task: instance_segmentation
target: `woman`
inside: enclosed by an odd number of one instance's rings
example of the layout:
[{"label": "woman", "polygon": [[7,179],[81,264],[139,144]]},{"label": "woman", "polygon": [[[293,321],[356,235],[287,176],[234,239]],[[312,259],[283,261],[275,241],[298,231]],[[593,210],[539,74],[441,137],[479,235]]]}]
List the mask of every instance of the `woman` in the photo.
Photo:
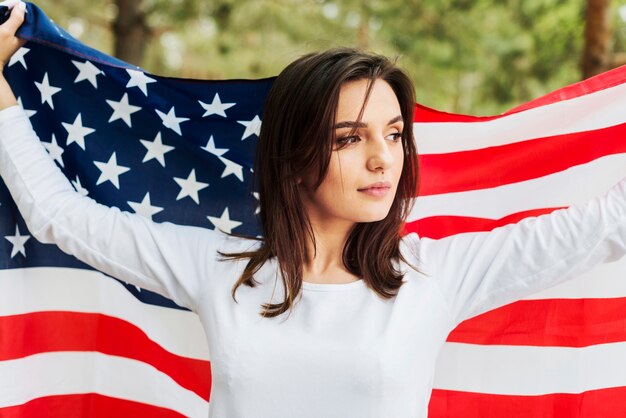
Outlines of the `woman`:
[{"label": "woman", "polygon": [[[53,244],[100,270],[138,286],[157,291],[198,313],[208,338],[213,377],[210,417],[400,417],[426,417],[436,358],[449,332],[462,320],[529,295],[626,252],[626,182],[620,182],[604,196],[587,203],[483,233],[458,235],[440,240],[421,239],[412,233],[400,239],[399,230],[411,207],[417,175],[416,156],[412,135],[413,87],[407,76],[386,59],[347,48],[306,55],[285,68],[275,81],[267,98],[257,155],[264,240],[251,240],[195,227],[154,223],[144,218],[104,206],[78,194],[47,155],[4,78],[0,77],[0,172],[32,234],[42,242]],[[23,8],[17,8],[0,30],[0,64],[5,65],[21,43],[14,34],[23,20]]]}]

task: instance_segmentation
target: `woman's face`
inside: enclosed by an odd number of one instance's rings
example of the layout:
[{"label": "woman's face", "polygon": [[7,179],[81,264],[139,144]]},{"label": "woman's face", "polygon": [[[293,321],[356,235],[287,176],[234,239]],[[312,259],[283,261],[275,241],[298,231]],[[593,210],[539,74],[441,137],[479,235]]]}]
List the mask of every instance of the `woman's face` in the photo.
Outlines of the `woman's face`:
[{"label": "woman's face", "polygon": [[[403,122],[399,103],[394,92],[387,82],[379,79],[374,82],[370,96],[356,131],[351,136],[350,131],[354,127],[365,98],[368,80],[357,80],[344,83],[340,90],[335,129],[337,139],[330,160],[327,174],[319,188],[313,192],[311,180],[301,183],[303,201],[311,221],[324,222],[330,221],[369,222],[382,220],[387,216],[394,199],[402,170],[404,153],[401,137]],[[378,182],[387,183],[382,188]]]}]

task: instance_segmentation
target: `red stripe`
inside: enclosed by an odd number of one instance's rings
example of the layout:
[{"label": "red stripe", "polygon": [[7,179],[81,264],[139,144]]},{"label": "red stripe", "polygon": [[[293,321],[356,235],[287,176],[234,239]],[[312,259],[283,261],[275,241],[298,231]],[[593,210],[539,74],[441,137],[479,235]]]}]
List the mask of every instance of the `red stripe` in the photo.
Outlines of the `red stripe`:
[{"label": "red stripe", "polygon": [[449,335],[447,341],[452,342],[488,345],[541,346],[553,346],[579,348],[593,345],[626,341],[626,297],[620,298],[522,300],[485,313],[463,322]]},{"label": "red stripe", "polygon": [[499,219],[495,219],[455,216],[436,216],[424,218],[411,222],[407,222],[404,226],[403,234],[415,232],[421,237],[435,239],[439,239],[461,233],[472,232],[485,232],[509,224],[518,222],[524,218],[538,216],[549,213],[562,208],[540,208],[511,214]]},{"label": "red stripe", "polygon": [[86,394],[61,395],[38,398],[21,405],[8,407],[0,408],[0,418],[82,418],[86,417],[95,418],[128,417],[175,418],[181,418],[185,416],[172,410],[164,408],[117,398],[110,397],[92,393]]},{"label": "red stripe", "polygon": [[535,396],[500,395],[441,390],[433,390],[429,406],[429,418],[448,418],[452,417],[475,418],[493,417],[522,418],[620,418],[626,417],[626,387],[611,388],[587,391],[579,394],[565,394],[561,393]]},{"label": "red stripe", "polygon": [[580,97],[626,83],[626,66],[621,66],[593,77],[559,89],[532,101],[523,104],[506,112],[505,115],[515,113],[534,108],[558,102]]},{"label": "red stripe", "polygon": [[112,355],[134,359],[151,365],[169,376],[181,386],[194,392],[208,402],[211,384],[211,370],[209,361],[188,358],[172,354],[153,341],[137,326],[120,319],[100,314],[68,312],[36,312],[27,314],[0,317],[0,361],[20,358],[39,353],[59,351],[94,351]]},{"label": "red stripe", "polygon": [[414,122],[482,122],[499,118],[501,116],[477,116],[465,115],[450,113],[431,108],[420,104],[416,104],[414,115]]},{"label": "red stripe", "polygon": [[622,66],[588,79],[559,89],[529,102],[525,103],[499,115],[487,116],[473,116],[449,113],[430,108],[416,103],[414,117],[414,122],[481,122],[495,119],[527,110],[551,104],[580,97],[626,83],[626,66]]},{"label": "red stripe", "polygon": [[605,156],[626,152],[626,123],[596,130],[535,139],[482,149],[441,154],[429,154],[419,155],[421,172],[419,195],[432,195],[484,189],[534,179],[565,170],[571,167],[584,164]]}]

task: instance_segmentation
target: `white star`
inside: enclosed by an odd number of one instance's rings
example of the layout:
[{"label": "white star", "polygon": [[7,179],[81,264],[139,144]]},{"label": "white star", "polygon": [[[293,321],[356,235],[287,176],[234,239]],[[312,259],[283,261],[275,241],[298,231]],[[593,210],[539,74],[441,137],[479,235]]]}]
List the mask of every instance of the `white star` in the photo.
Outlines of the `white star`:
[{"label": "white star", "polygon": [[256,135],[258,137],[260,133],[261,124],[261,120],[259,119],[258,115],[254,115],[256,116],[250,121],[237,121],[246,127],[245,131],[241,139],[243,140],[252,135]]},{"label": "white star", "polygon": [[140,142],[146,147],[147,151],[142,161],[142,162],[146,162],[152,159],[156,159],[164,168],[165,166],[164,154],[173,150],[175,147],[162,144],[161,132],[158,132],[154,140],[155,141],[151,141],[140,139]]},{"label": "white star", "polygon": [[48,73],[46,72],[41,83],[35,82],[37,88],[40,92],[41,96],[41,103],[48,103],[51,108],[54,109],[52,100],[52,96],[62,90],[61,88],[50,86],[48,78]]},{"label": "white star", "polygon": [[198,191],[199,191],[209,186],[209,184],[196,181],[195,169],[192,169],[187,179],[179,178],[173,178],[176,182],[181,188],[176,200],[179,200],[187,196],[191,197],[199,205],[199,200]]},{"label": "white star", "polygon": [[105,74],[89,61],[81,62],[72,60],[72,63],[79,69],[79,73],[73,83],[77,83],[84,80],[88,80],[94,88],[97,88],[97,75]]},{"label": "white star", "polygon": [[213,136],[211,135],[208,142],[206,146],[201,148],[208,152],[212,154],[217,156],[221,156],[230,149],[222,149],[216,148]]},{"label": "white star", "polygon": [[18,62],[25,68],[23,69],[27,69],[27,66],[24,58],[25,54],[29,52],[30,50],[31,49],[24,47],[20,47],[11,57],[8,65],[9,67],[11,66]]},{"label": "white star", "polygon": [[[260,201],[259,193],[257,192],[253,192],[253,197],[258,201]],[[259,213],[260,213],[260,206],[257,206],[256,210],[255,211],[255,215]]]},{"label": "white star", "polygon": [[132,127],[131,119],[131,115],[142,108],[138,106],[130,105],[128,99],[128,93],[124,93],[120,101],[117,102],[113,100],[106,100],[107,103],[113,108],[113,112],[108,122],[114,121],[118,119],[122,119],[126,123],[128,127]]},{"label": "white star", "polygon": [[47,150],[50,156],[62,167],[65,167],[62,159],[62,155],[64,151],[63,148],[58,145],[54,134],[52,134],[51,143],[43,142],[42,143]]},{"label": "white star", "polygon": [[211,223],[212,222],[215,227],[220,229],[225,232],[230,233],[232,232],[232,229],[242,224],[242,222],[234,221],[229,218],[229,211],[227,207],[226,207],[220,218],[208,216],[207,217]]},{"label": "white star", "polygon": [[89,192],[81,185],[80,180],[78,176],[76,176],[76,180],[71,182],[74,186],[76,190],[79,194],[83,196],[87,196]]},{"label": "white star", "polygon": [[110,181],[118,190],[120,188],[119,183],[119,175],[120,175],[130,170],[130,168],[122,166],[117,166],[116,154],[117,153],[113,152],[108,162],[106,163],[95,161],[93,162],[98,168],[101,172],[101,173],[96,183],[98,185],[106,181]]},{"label": "white star", "polygon": [[134,212],[151,220],[153,215],[163,210],[163,208],[154,206],[151,205],[150,197],[150,193],[148,191],[140,203],[128,201],[128,205],[134,210]]},{"label": "white star", "polygon": [[162,120],[164,126],[169,128],[173,130],[180,135],[182,135],[179,124],[183,122],[189,120],[189,118],[178,117],[176,116],[174,106],[172,106],[169,112],[166,114],[157,109],[155,109],[157,113]]},{"label": "white star", "polygon": [[237,103],[222,103],[218,94],[216,93],[211,104],[208,104],[198,100],[199,104],[205,109],[205,113],[201,116],[205,117],[214,114],[221,116],[226,117],[225,110],[235,105]]},{"label": "white star", "polygon": [[82,117],[79,112],[75,120],[72,124],[68,123],[62,122],[63,127],[68,131],[68,137],[66,142],[66,146],[70,145],[71,143],[75,142],[85,151],[85,136],[95,132],[95,129],[83,126],[82,123]]},{"label": "white star", "polygon": [[156,82],[156,80],[147,76],[144,72],[135,70],[127,69],[128,74],[130,75],[130,79],[126,85],[126,88],[137,87],[143,92],[145,96],[148,96],[147,88],[147,84]]},{"label": "white star", "polygon": [[30,235],[21,235],[17,224],[16,227],[16,231],[14,236],[4,236],[13,246],[11,253],[11,258],[15,257],[19,253],[26,257],[24,244],[30,239]]},{"label": "white star", "polygon": [[19,98],[18,96],[17,101],[21,108],[22,107],[29,118],[35,114],[38,113],[36,112],[38,111],[34,110],[25,109],[20,96]]},{"label": "white star", "polygon": [[222,174],[221,179],[233,173],[243,183],[243,168],[242,166],[231,161],[223,157],[219,156],[218,157],[226,166]]}]

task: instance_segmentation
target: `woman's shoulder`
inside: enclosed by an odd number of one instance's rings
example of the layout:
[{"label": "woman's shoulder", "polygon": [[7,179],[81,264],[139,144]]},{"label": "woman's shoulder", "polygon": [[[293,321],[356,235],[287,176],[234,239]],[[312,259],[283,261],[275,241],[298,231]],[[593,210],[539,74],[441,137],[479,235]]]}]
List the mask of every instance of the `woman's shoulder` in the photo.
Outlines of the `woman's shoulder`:
[{"label": "woman's shoulder", "polygon": [[222,252],[227,252],[231,253],[253,251],[257,249],[261,245],[263,241],[262,237],[258,236],[249,235],[232,233],[228,233],[218,229],[210,230],[214,237],[216,242],[216,249]]},{"label": "woman's shoulder", "polygon": [[219,253],[238,253],[250,251],[254,251],[262,242],[262,238],[255,236],[235,233],[224,231],[218,228],[214,229],[193,225],[177,224],[170,222],[164,222],[162,223],[152,223],[155,227],[167,232],[171,238],[183,242],[194,245],[195,249],[207,255],[212,254],[212,259],[218,259],[222,257]]},{"label": "woman's shoulder", "polygon": [[406,260],[412,263],[420,263],[420,253],[421,239],[417,232],[411,232],[402,236],[400,242],[400,250],[402,254]]},{"label": "woman's shoulder", "polygon": [[417,232],[409,232],[401,237],[400,244],[401,248],[411,249],[418,248],[421,243],[421,239]]}]

